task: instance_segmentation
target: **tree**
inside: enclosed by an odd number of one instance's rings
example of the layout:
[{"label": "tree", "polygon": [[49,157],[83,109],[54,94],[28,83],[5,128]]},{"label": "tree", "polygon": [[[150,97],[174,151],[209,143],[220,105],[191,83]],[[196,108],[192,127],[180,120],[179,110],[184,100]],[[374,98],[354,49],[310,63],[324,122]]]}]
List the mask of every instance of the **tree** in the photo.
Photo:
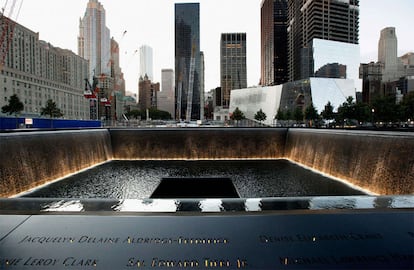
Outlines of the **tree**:
[{"label": "tree", "polygon": [[290,110],[287,110],[285,113],[285,120],[292,120],[292,114]]},{"label": "tree", "polygon": [[128,118],[132,118],[139,119],[141,116],[141,111],[139,110],[132,110],[128,112],[127,111],[126,115]]},{"label": "tree", "polygon": [[371,109],[368,104],[364,103],[358,103],[354,105],[355,109],[355,119],[357,119],[359,123],[371,121]]},{"label": "tree", "polygon": [[21,102],[16,94],[14,94],[8,99],[9,104],[2,107],[2,113],[6,113],[10,115],[14,114],[17,118],[17,116],[21,111],[23,111],[24,107],[23,103]]},{"label": "tree", "polygon": [[294,118],[296,121],[298,123],[302,121],[303,121],[304,115],[301,107],[296,107],[295,111],[294,112]]},{"label": "tree", "polygon": [[403,113],[404,113],[404,120],[409,120],[407,119],[413,120],[414,118],[414,92],[410,92],[406,95],[405,95],[403,100],[401,104]]},{"label": "tree", "polygon": [[329,102],[325,105],[325,109],[321,112],[321,117],[322,115],[323,119],[329,120],[334,119],[334,114],[333,109],[334,109],[330,101],[327,101]]},{"label": "tree", "polygon": [[340,124],[344,124],[345,120],[356,119],[357,119],[356,114],[356,110],[354,101],[352,96],[349,96],[343,104],[338,107],[338,112],[337,116],[336,121],[342,123]]},{"label": "tree", "polygon": [[279,108],[275,117],[275,119],[280,120],[287,120],[286,117],[285,113]]},{"label": "tree", "polygon": [[10,115],[14,114],[16,119],[16,128],[18,128],[18,121],[17,116],[24,108],[24,104],[21,102],[16,94],[13,94],[9,99],[9,104],[2,107],[2,113],[6,113]]},{"label": "tree", "polygon": [[[159,110],[152,108],[150,109],[149,110],[149,114],[151,119],[154,120],[171,120],[172,118],[170,113],[166,111]],[[141,112],[142,115],[146,115],[146,113],[142,114]]]},{"label": "tree", "polygon": [[309,126],[311,126],[313,125],[313,121],[317,120],[319,115],[315,107],[314,107],[312,103],[310,106],[309,106],[305,109],[305,113],[304,115],[305,119],[309,122]]},{"label": "tree", "polygon": [[397,121],[401,119],[401,106],[396,104],[396,100],[395,96],[390,95],[385,97],[374,100],[373,104],[372,104],[375,111],[375,117],[376,121],[391,122]]},{"label": "tree", "polygon": [[231,120],[241,120],[245,119],[244,113],[237,107],[236,108],[233,112],[231,116],[230,115]]},{"label": "tree", "polygon": [[60,117],[64,116],[63,115],[62,111],[58,108],[57,107],[56,103],[50,99],[48,100],[47,101],[46,106],[41,108],[41,115],[46,115],[50,116],[50,118]]},{"label": "tree", "polygon": [[255,114],[254,119],[260,122],[265,121],[267,117],[265,113],[261,110],[263,109],[261,109]]}]

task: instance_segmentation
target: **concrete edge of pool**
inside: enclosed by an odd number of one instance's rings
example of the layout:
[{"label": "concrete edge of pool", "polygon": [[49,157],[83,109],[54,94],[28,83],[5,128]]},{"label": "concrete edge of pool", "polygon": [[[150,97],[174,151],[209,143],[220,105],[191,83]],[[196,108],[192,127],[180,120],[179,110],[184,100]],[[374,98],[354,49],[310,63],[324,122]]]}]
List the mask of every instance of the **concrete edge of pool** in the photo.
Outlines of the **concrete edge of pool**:
[{"label": "concrete edge of pool", "polygon": [[0,269],[130,269],[134,268],[149,269],[194,269],[362,269],[413,269],[414,209],[414,196],[352,196],[346,197],[262,198],[236,199],[155,199],[133,200],[83,199],[0,199]]},{"label": "concrete edge of pool", "polygon": [[286,213],[296,210],[376,210],[382,211],[400,209],[414,209],[414,195],[384,196],[362,196],[331,196],[309,197],[277,197],[255,198],[237,198],[175,199],[81,199],[59,198],[0,198],[0,214],[15,214],[13,215],[26,214],[37,215],[57,213],[57,214],[74,213],[90,215],[98,214],[137,213],[185,213],[183,212],[201,213],[238,212],[236,213],[251,212],[281,211]]}]

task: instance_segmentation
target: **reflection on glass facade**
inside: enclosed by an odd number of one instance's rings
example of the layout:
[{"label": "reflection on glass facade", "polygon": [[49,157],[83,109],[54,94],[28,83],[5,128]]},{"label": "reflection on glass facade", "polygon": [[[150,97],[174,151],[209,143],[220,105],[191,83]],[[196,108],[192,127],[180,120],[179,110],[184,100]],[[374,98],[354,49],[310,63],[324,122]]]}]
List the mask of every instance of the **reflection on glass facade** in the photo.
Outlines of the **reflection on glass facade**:
[{"label": "reflection on glass facade", "polygon": [[356,101],[356,96],[354,84],[354,81],[349,79],[340,79],[318,78],[310,78],[311,89],[312,97],[312,103],[319,113],[323,111],[328,101],[330,101],[335,110],[342,104],[346,101],[347,97],[351,96]]},{"label": "reflection on glass facade", "polygon": [[176,84],[175,98],[176,102],[175,109],[176,119],[195,120],[200,119],[200,70],[201,66],[200,59],[200,36],[199,3],[185,3],[183,4],[175,4],[175,79]]},{"label": "reflection on glass facade", "polygon": [[336,111],[342,103],[346,102],[347,97],[352,96],[355,100],[355,92],[354,81],[349,79],[319,78],[308,79],[291,82],[276,86],[249,88],[237,90],[232,90],[231,94],[230,107],[229,111],[233,112],[237,106],[243,112],[248,119],[254,119],[254,116],[261,108],[267,117],[265,124],[271,124],[279,109],[285,112],[290,111],[292,114],[298,107],[304,111],[312,103],[319,113],[323,111],[327,103],[330,102]]},{"label": "reflection on glass facade", "polygon": [[[314,77],[318,73],[325,72],[324,76],[320,75],[318,77],[335,77],[331,76],[337,72],[338,78],[342,78],[345,73],[346,75],[345,79],[352,79],[355,83],[355,87],[357,91],[362,91],[362,82],[359,78],[360,52],[358,44],[354,44],[320,39],[313,39],[311,46],[312,49],[310,61],[307,63],[309,67],[309,75],[305,77]],[[331,75],[326,75],[328,73],[333,74]]]},{"label": "reflection on glass facade", "polygon": [[288,7],[288,0],[263,0],[261,6],[261,85],[275,85],[282,84],[288,81],[288,54],[287,47]]},{"label": "reflection on glass facade", "polygon": [[[328,41],[335,41],[348,44],[358,44],[359,20],[359,0],[296,0],[294,1],[288,1],[288,53],[289,77],[290,81],[305,79],[310,76],[318,69],[312,70],[312,41],[318,39]],[[311,63],[311,66],[304,64],[305,62]],[[352,57],[359,57],[359,51],[358,54]],[[327,62],[327,64],[336,62]]]}]

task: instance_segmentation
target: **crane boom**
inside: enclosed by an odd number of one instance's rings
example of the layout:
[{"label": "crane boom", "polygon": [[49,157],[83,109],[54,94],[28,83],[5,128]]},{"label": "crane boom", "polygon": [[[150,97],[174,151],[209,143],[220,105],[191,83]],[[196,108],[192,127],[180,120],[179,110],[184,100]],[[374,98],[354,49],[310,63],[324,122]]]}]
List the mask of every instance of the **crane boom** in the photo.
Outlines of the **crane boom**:
[{"label": "crane boom", "polygon": [[193,91],[194,83],[195,63],[195,44],[193,40],[192,46],[192,50],[190,62],[189,82],[187,97],[187,104],[186,117],[186,121],[190,121],[191,119],[192,111]]}]

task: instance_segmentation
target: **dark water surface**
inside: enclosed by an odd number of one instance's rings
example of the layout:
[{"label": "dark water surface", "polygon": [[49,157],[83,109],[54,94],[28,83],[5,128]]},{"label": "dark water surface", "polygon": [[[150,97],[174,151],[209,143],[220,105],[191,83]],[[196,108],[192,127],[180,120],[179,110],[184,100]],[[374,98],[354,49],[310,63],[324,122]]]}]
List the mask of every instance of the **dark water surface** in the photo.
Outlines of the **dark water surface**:
[{"label": "dark water surface", "polygon": [[86,198],[142,199],[149,197],[158,185],[163,177],[227,177],[231,179],[241,197],[245,198],[260,197],[281,197],[358,195],[365,194],[361,191],[353,189],[342,183],[303,168],[286,160],[275,160],[213,161],[113,161],[66,178],[24,196],[25,197]]}]

